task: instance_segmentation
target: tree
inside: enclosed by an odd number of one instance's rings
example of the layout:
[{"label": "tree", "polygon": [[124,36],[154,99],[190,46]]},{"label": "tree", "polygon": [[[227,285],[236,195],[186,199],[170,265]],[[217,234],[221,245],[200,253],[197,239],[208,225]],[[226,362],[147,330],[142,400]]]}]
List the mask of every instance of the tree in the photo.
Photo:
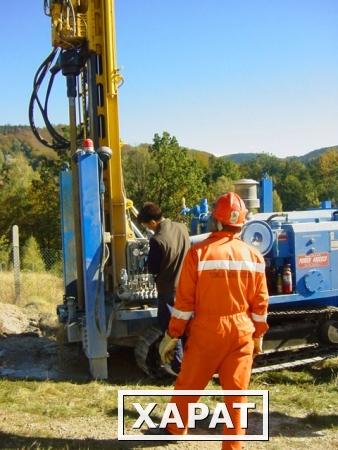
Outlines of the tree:
[{"label": "tree", "polygon": [[3,169],[0,175],[0,183],[1,187],[0,194],[0,235],[7,235],[10,231],[12,226],[16,224],[19,226],[22,239],[25,240],[31,232],[30,216],[32,207],[32,200],[30,195],[32,182],[34,179],[38,178],[38,174],[34,172],[23,155],[19,154],[14,158],[8,159],[4,164]]},{"label": "tree", "polygon": [[0,236],[0,269],[1,271],[5,269],[6,270],[8,269],[10,253],[10,244],[8,238],[5,236]]},{"label": "tree", "polygon": [[44,272],[45,268],[44,262],[37,242],[34,236],[30,236],[26,242],[24,248],[23,247],[22,266],[23,270],[29,271],[40,272]]},{"label": "tree", "polygon": [[134,203],[139,209],[147,199],[148,186],[149,174],[152,170],[152,164],[148,149],[140,148],[128,150],[128,153],[124,154],[122,158],[124,183],[127,195]]},{"label": "tree", "polygon": [[317,207],[319,203],[317,194],[317,190],[309,171],[305,164],[301,162],[298,158],[293,157],[291,158],[287,158],[284,163],[284,167],[281,172],[279,180],[276,184],[276,188],[281,198],[283,205],[285,211],[307,209],[313,207]]},{"label": "tree", "polygon": [[282,171],[284,170],[285,161],[273,155],[265,153],[261,153],[263,154],[259,154],[255,160],[245,163],[241,165],[242,173],[245,178],[251,178],[258,181],[266,174],[272,179],[275,185],[280,180]]},{"label": "tree", "polygon": [[311,182],[304,180],[299,179],[294,175],[287,175],[283,182],[283,189],[279,190],[283,206],[285,211],[300,210],[308,208],[312,206],[318,206],[318,202],[315,191],[313,191]]},{"label": "tree", "polygon": [[31,210],[26,222],[33,228],[39,230],[38,237],[39,245],[43,248],[48,248],[59,249],[61,246],[60,216],[59,193],[59,174],[61,167],[61,160],[53,161],[43,159],[39,166],[39,177],[33,180],[30,188]]},{"label": "tree", "polygon": [[198,203],[205,193],[206,187],[203,181],[204,173],[203,169],[200,164],[196,160],[189,156],[187,149],[180,147],[175,137],[171,137],[169,133],[163,132],[162,136],[155,134],[152,146],[149,149],[149,153],[152,160],[149,176],[147,190],[148,199],[153,201],[159,204],[165,214],[173,218],[178,218],[182,203],[182,198],[185,197],[187,205],[192,205]]},{"label": "tree", "polygon": [[[284,211],[297,210],[313,207],[318,205],[318,199],[317,190],[314,184],[308,168],[298,158],[294,157],[285,159],[281,159],[269,154],[261,154],[255,160],[243,165],[243,171],[246,177],[258,180],[266,173],[272,178],[274,187],[280,198],[282,205],[278,204],[274,205],[275,210],[282,206]],[[277,203],[277,196],[275,199]]]},{"label": "tree", "polygon": [[209,158],[209,184],[214,182],[221,177],[225,177],[234,181],[241,178],[241,172],[239,166],[233,161],[224,157],[217,157],[212,154]]},{"label": "tree", "polygon": [[[70,154],[66,150],[54,152],[44,147],[36,141],[29,127],[1,126],[0,132],[0,236],[8,234],[13,224],[17,224],[20,229],[20,237],[23,242],[27,240],[34,230],[36,237],[41,248],[60,248],[59,176],[60,169],[65,160],[70,161]],[[66,135],[68,127],[61,131]],[[43,135],[46,130],[41,130]],[[59,132],[62,127],[58,126]]]},{"label": "tree", "polygon": [[334,204],[338,205],[338,151],[334,149],[325,153],[318,158],[314,160],[309,163],[309,171],[311,174],[318,191],[318,196],[320,200],[331,200]]},{"label": "tree", "polygon": [[283,210],[283,205],[279,195],[277,191],[275,190],[273,190],[273,211],[280,212],[284,211]]},{"label": "tree", "polygon": [[214,203],[220,195],[230,191],[234,191],[234,187],[233,180],[225,176],[220,176],[215,182],[210,184],[208,191],[208,198],[211,203]]},{"label": "tree", "polygon": [[5,157],[3,152],[0,148],[0,170],[1,172],[5,161]]}]

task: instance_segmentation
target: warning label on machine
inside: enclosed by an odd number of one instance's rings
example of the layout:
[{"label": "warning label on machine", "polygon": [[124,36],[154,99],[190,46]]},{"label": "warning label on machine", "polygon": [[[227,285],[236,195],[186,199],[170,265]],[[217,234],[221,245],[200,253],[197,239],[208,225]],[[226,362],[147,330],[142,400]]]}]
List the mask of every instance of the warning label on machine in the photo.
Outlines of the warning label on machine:
[{"label": "warning label on machine", "polygon": [[325,267],[329,265],[329,253],[327,252],[324,252],[320,253],[315,253],[307,255],[299,255],[297,259],[297,266],[299,269],[317,267]]}]

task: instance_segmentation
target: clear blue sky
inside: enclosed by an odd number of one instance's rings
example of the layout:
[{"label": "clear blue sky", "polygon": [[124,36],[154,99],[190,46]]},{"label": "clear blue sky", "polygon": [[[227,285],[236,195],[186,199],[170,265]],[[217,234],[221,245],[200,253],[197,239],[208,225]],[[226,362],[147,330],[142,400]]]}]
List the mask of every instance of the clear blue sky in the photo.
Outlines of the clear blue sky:
[{"label": "clear blue sky", "polygon": [[[118,59],[125,81],[120,91],[120,114],[121,138],[128,143],[151,142],[154,134],[165,130],[176,136],[181,145],[220,154],[256,151],[270,152],[278,156],[300,155],[317,148],[338,144],[338,0],[116,0]],[[43,15],[43,0],[17,0],[4,3],[0,19],[1,60],[0,80],[1,92],[0,124],[28,124],[27,110],[34,74],[38,66],[51,50],[49,18]],[[67,103],[63,78],[57,84],[50,112],[51,120],[56,123],[67,123]]]}]

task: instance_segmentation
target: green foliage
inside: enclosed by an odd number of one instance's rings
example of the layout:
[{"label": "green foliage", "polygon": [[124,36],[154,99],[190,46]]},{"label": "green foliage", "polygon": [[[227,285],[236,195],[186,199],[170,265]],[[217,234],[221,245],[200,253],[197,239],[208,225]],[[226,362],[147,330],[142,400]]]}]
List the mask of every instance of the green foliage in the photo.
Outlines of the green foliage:
[{"label": "green foliage", "polygon": [[7,270],[9,265],[10,251],[10,244],[8,238],[5,236],[0,236],[0,270]]},{"label": "green foliage", "polygon": [[0,185],[2,185],[0,192],[0,234],[8,234],[14,224],[19,225],[22,238],[25,240],[28,236],[28,230],[30,227],[29,218],[32,205],[30,196],[30,192],[32,181],[38,177],[38,173],[34,172],[24,156],[19,154],[14,158],[7,158],[0,174]]},{"label": "green foliage", "polygon": [[231,154],[226,156],[226,157],[239,165],[245,164],[255,160],[259,154],[260,153],[237,153],[235,154]]},{"label": "green foliage", "polygon": [[63,266],[61,258],[60,258],[52,265],[49,271],[51,273],[59,277],[61,277],[63,273]]},{"label": "green foliage", "polygon": [[[241,154],[217,157],[206,152],[180,147],[175,138],[165,132],[161,135],[156,134],[152,145],[142,144],[136,147],[125,145],[122,154],[122,160],[126,193],[138,208],[147,200],[155,201],[161,205],[166,215],[178,219],[183,196],[188,206],[192,206],[200,202],[201,198],[207,197],[211,204],[220,194],[233,189],[233,183],[240,178],[251,178],[259,181],[266,172],[272,179],[274,184],[274,210],[299,210],[318,206],[320,200],[332,200],[333,206],[338,205],[338,147],[317,150],[299,158],[278,158],[270,154]],[[21,242],[26,242],[33,230],[40,248],[60,249],[59,171],[64,162],[71,160],[66,152],[56,152],[41,145],[32,134],[29,127],[5,125],[0,127],[0,236],[8,236],[14,223],[19,226]],[[56,129],[67,138],[70,128],[59,124]],[[0,254],[3,259],[7,250],[0,242]],[[45,130],[38,130],[45,138]]]},{"label": "green foliage", "polygon": [[149,149],[149,155],[151,159],[149,170],[147,188],[146,192],[148,199],[159,204],[163,210],[164,214],[174,218],[179,218],[179,213],[181,208],[183,196],[188,205],[192,205],[200,201],[204,194],[206,187],[203,181],[204,175],[204,170],[201,165],[188,154],[187,149],[180,147],[175,137],[171,137],[169,133],[163,132],[162,136],[155,134],[153,144]]},{"label": "green foliage", "polygon": [[276,184],[276,188],[281,198],[285,210],[299,210],[314,207],[318,207],[319,203],[317,195],[317,191],[308,169],[298,158],[290,158],[284,161],[284,166],[279,179]]},{"label": "green foliage", "polygon": [[234,187],[233,180],[225,176],[221,176],[217,178],[215,182],[211,183],[210,184],[208,190],[208,198],[211,203],[211,204],[215,202],[219,196],[225,193],[230,191],[234,191]]},{"label": "green foliage", "polygon": [[225,177],[233,181],[237,180],[241,178],[241,174],[240,167],[233,161],[224,157],[217,157],[212,154],[209,158],[209,184],[214,182],[221,177]]},{"label": "green foliage", "polygon": [[122,162],[125,187],[127,195],[134,203],[139,208],[147,199],[149,173],[151,172],[153,163],[152,162],[149,153],[148,148],[141,148],[135,149],[131,149],[127,152],[123,152],[122,157]]},{"label": "green foliage", "polygon": [[337,148],[323,154],[316,160],[312,160],[309,164],[309,170],[316,187],[318,194],[318,198],[321,200],[331,200],[337,207],[338,203],[338,152]]},{"label": "green foliage", "polygon": [[275,184],[279,179],[280,175],[283,170],[284,166],[284,161],[271,154],[263,153],[258,155],[256,159],[245,163],[241,166],[243,175],[246,178],[251,178],[255,180],[259,180],[264,174],[268,174]]},{"label": "green foliage", "polygon": [[330,147],[325,147],[320,149],[314,150],[298,158],[304,163],[308,163],[314,160],[316,160],[327,153],[333,151],[338,151],[338,146],[334,146]]},{"label": "green foliage", "polygon": [[[247,178],[258,180],[266,173],[272,178],[274,187],[279,196],[283,206],[283,210],[286,211],[306,209],[319,206],[317,183],[315,181],[315,177],[311,175],[309,164],[302,163],[300,159],[295,157],[283,159],[278,158],[272,155],[266,154],[261,154],[253,161],[242,166],[243,175]],[[313,161],[311,164],[315,164]]]},{"label": "green foliage", "polygon": [[58,157],[52,150],[47,149],[37,142],[29,127],[16,127],[7,125],[0,127],[0,206],[1,213],[0,218],[0,235],[7,235],[15,223],[19,226],[21,241],[26,241],[30,235],[32,229],[36,230],[36,236],[41,247],[60,248],[60,225],[58,177],[61,165],[67,155],[63,153],[63,158]]},{"label": "green foliage", "polygon": [[234,182],[242,177],[241,169],[239,165],[232,160],[225,157],[217,157],[213,155],[209,155],[209,161],[208,170],[206,175],[206,179],[208,186],[208,200],[212,203],[214,203],[218,197],[226,192],[234,190]]},{"label": "green foliage", "polygon": [[278,212],[282,212],[283,210],[283,205],[279,195],[278,194],[276,190],[273,190],[273,211]]},{"label": "green foliage", "polygon": [[22,262],[21,266],[24,271],[41,272],[45,271],[45,266],[38,244],[34,236],[30,236],[26,242],[23,251]]},{"label": "green foliage", "polygon": [[42,248],[52,248],[57,249],[61,247],[60,236],[60,216],[59,193],[59,173],[61,169],[61,161],[50,161],[43,159],[39,166],[39,178],[33,180],[30,189],[31,208],[29,218],[30,222],[39,230],[38,241]]},{"label": "green foliage", "polygon": [[5,161],[5,159],[4,152],[0,149],[0,170],[1,172]]}]

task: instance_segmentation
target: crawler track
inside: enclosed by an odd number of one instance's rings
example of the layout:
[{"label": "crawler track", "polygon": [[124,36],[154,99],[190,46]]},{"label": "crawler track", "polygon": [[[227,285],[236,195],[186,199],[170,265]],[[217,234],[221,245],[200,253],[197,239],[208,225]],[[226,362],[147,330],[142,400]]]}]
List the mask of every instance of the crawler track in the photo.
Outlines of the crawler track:
[{"label": "crawler track", "polygon": [[[322,326],[325,322],[333,319],[338,321],[338,308],[334,307],[323,307],[309,310],[300,309],[277,311],[273,311],[269,313],[269,317],[270,331],[277,327],[283,338],[282,341],[278,335],[270,336],[270,345],[271,349],[266,350],[263,354],[255,358],[254,364],[252,372],[257,373],[287,369],[313,364],[329,358],[338,356],[338,346],[321,339],[320,331]],[[139,340],[135,348],[135,358],[138,365],[144,372],[154,378],[161,378],[167,375],[161,364],[158,353],[158,346],[163,334],[157,327],[153,326],[146,330],[144,334],[139,337]],[[308,323],[307,327],[310,331],[306,330],[305,340],[297,344],[289,344],[288,337],[290,330],[294,332],[299,324]],[[266,339],[269,340],[269,332]]]},{"label": "crawler track", "polygon": [[320,340],[319,326],[329,320],[338,320],[338,307],[321,307],[310,310],[299,309],[280,311],[273,311],[269,313],[269,321],[271,328],[277,323],[280,325],[288,325],[294,321],[305,321],[311,321],[314,328],[314,336],[317,336],[317,342],[309,343],[304,342],[304,345],[277,348],[273,350],[269,350],[262,355],[256,357],[252,373],[261,373],[276,370],[280,370],[314,364],[325,359],[338,356],[338,345],[328,344]]},{"label": "crawler track", "polygon": [[255,361],[252,373],[260,373],[293,368],[307,365],[314,364],[325,359],[338,356],[338,347],[334,346],[330,346],[322,347],[317,345],[307,347],[298,349],[287,349],[271,353],[267,353],[257,357]]}]

